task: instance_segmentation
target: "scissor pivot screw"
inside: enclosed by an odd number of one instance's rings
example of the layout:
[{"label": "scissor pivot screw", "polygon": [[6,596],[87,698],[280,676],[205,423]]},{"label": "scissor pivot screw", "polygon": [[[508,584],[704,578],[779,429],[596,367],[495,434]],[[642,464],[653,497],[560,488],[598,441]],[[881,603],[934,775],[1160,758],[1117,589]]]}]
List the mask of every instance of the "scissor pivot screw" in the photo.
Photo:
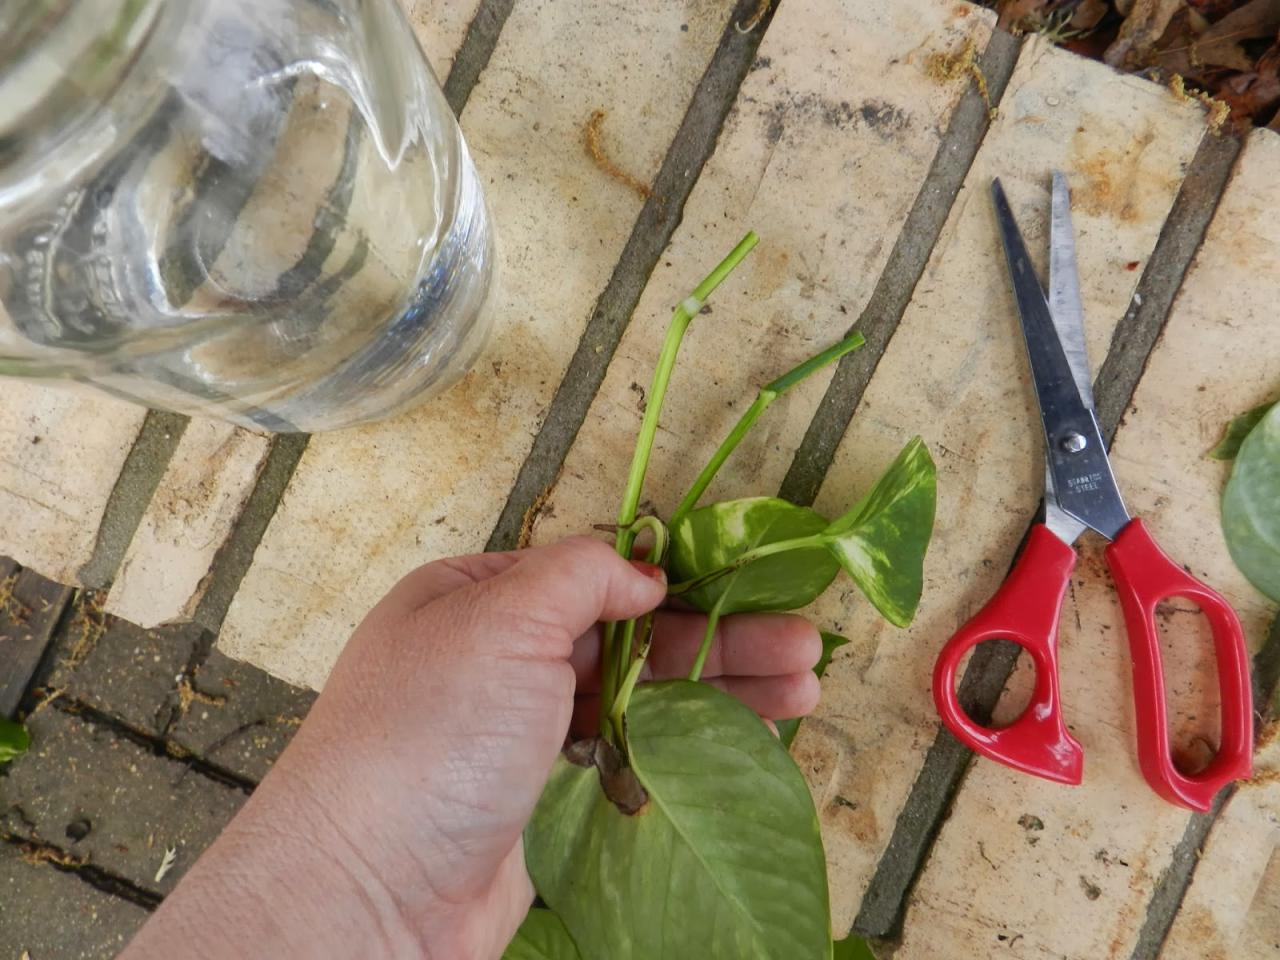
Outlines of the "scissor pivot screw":
[{"label": "scissor pivot screw", "polygon": [[1070,431],[1063,436],[1060,441],[1060,446],[1065,452],[1073,454],[1084,450],[1088,442],[1086,437],[1081,433],[1074,431]]}]

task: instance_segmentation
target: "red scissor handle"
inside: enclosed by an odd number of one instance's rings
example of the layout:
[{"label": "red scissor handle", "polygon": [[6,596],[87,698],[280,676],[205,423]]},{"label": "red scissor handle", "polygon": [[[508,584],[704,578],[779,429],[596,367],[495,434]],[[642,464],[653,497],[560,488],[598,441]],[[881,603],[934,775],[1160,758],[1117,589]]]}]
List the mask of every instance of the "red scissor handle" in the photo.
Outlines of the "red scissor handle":
[{"label": "red scissor handle", "polygon": [[[1076,561],[1076,552],[1041,524],[1036,525],[1008,577],[992,599],[947,642],[936,664],[933,679],[933,694],[940,716],[952,733],[972,750],[1013,768],[1058,782],[1078,784],[1082,779],[1083,757],[1080,745],[1069,733],[1062,718],[1057,663],[1058,622],[1063,599]],[[1024,648],[1033,659],[1036,676],[1033,697],[1021,716],[1006,728],[990,728],[975,723],[962,708],[956,695],[956,676],[961,659],[975,644],[992,639],[1010,639]]]},{"label": "red scissor handle", "polygon": [[[1167,801],[1205,812],[1220,789],[1231,781],[1252,775],[1253,723],[1249,657],[1239,619],[1224,598],[1175,564],[1153,540],[1140,519],[1131,521],[1104,551],[1120,597],[1129,640],[1133,669],[1138,756],[1143,773],[1151,787]],[[1217,661],[1221,710],[1221,744],[1213,761],[1202,772],[1187,776],[1176,769],[1171,754],[1159,633],[1155,619],[1156,606],[1162,600],[1178,596],[1197,603],[1211,626]]]}]

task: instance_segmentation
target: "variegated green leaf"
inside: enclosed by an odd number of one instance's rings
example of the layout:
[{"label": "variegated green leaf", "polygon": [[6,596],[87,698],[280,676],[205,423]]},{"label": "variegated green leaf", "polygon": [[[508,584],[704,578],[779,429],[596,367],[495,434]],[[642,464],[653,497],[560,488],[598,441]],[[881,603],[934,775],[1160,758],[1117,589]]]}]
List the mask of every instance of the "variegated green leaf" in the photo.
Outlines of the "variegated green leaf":
[{"label": "variegated green leaf", "polygon": [[830,524],[826,529],[828,546],[848,574],[887,620],[898,626],[907,626],[913,617],[922,592],[924,558],[932,532],[936,502],[936,468],[921,438],[911,440],[874,486],[850,511]]},{"label": "variegated green leaf", "polygon": [[1222,499],[1222,524],[1227,546],[1236,565],[1255,587],[1272,600],[1280,601],[1280,404],[1271,409],[1249,433],[1241,445]]},{"label": "variegated green leaf", "polygon": [[512,941],[504,952],[501,960],[581,960],[579,952],[563,923],[552,911],[541,908],[531,908]]},{"label": "variegated green leaf", "polygon": [[[758,497],[723,502],[696,509],[681,518],[671,530],[669,573],[673,582],[690,582],[733,564],[739,557],[759,547],[821,534],[828,522],[815,511],[772,497]],[[811,546],[763,557],[683,595],[682,599],[701,610],[710,610],[724,594],[720,613],[795,609],[807,605],[823,592],[839,572],[839,565],[817,541]]]},{"label": "variegated green leaf", "polygon": [[563,921],[585,960],[652,960],[656,958],[822,960],[831,956],[826,869],[816,813],[803,777],[784,747],[746,706],[707,684],[672,681],[637,687],[627,715],[631,766],[649,796],[637,814],[625,815],[604,794],[598,769],[559,758],[525,835],[526,863],[538,893]]}]

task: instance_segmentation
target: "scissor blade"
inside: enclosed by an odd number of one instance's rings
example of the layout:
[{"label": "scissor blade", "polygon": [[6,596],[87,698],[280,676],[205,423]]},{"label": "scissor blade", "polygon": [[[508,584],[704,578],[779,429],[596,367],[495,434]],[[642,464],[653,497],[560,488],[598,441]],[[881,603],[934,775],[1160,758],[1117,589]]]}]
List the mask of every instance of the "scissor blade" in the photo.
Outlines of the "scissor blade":
[{"label": "scissor blade", "polygon": [[1065,543],[1072,545],[1089,526],[1070,514],[1059,505],[1054,482],[1052,466],[1046,454],[1045,479],[1045,512],[1044,523],[1052,533]]},{"label": "scissor blade", "polygon": [[992,193],[1028,354],[1044,429],[1048,470],[1046,501],[1053,501],[1066,513],[1112,540],[1130,520],[1113,477],[1098,423],[1091,407],[1081,395],[1027,250],[999,180],[992,180]]},{"label": "scissor blade", "polygon": [[1083,312],[1070,207],[1070,196],[1065,174],[1055,170],[1052,179],[1049,292],[1050,313],[1060,342],[1072,371],[1073,379],[1084,402],[1091,408],[1095,407],[1083,323]]}]

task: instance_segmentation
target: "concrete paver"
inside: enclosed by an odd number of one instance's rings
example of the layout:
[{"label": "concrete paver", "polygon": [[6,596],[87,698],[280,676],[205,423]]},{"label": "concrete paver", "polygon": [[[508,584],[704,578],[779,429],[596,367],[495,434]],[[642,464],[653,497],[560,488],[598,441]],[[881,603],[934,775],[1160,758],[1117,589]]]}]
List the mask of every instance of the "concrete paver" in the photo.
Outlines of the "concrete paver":
[{"label": "concrete paver", "polygon": [[[32,742],[30,750],[12,762],[0,784],[0,832],[47,843],[152,893],[167,894],[240,807],[247,794],[189,770],[187,765],[125,738],[108,728],[49,706],[27,720]],[[155,878],[167,848],[177,850],[175,865],[158,883]]]},{"label": "concrete paver", "polygon": [[0,842],[0,954],[12,958],[27,956],[34,960],[108,960],[116,956],[149,914],[143,907],[96,889],[72,873],[58,870],[45,863],[27,862],[18,847]]},{"label": "concrete paver", "polygon": [[191,620],[202,597],[209,570],[244,506],[267,456],[270,441],[264,436],[213,419],[194,418],[187,427],[133,537],[106,600],[106,611],[144,627]]},{"label": "concrete paver", "polygon": [[0,555],[9,556],[47,578],[65,584],[79,583],[79,571],[92,556],[108,498],[145,417],[146,410],[84,389],[56,388],[19,381],[0,381],[0,496]]},{"label": "concrete paver", "polygon": [[196,671],[192,684],[198,695],[177,718],[168,732],[169,738],[186,750],[219,767],[247,780],[260,781],[289,741],[314,701],[315,694],[289,685],[250,665],[233,660],[214,650]]},{"label": "concrete paver", "polygon": [[62,695],[116,717],[134,729],[150,736],[163,735],[177,706],[178,681],[202,642],[200,627],[189,625],[145,630],[101,612],[99,595],[81,594],[65,626],[55,638],[47,663],[48,674],[42,683],[47,692],[58,690]]}]

